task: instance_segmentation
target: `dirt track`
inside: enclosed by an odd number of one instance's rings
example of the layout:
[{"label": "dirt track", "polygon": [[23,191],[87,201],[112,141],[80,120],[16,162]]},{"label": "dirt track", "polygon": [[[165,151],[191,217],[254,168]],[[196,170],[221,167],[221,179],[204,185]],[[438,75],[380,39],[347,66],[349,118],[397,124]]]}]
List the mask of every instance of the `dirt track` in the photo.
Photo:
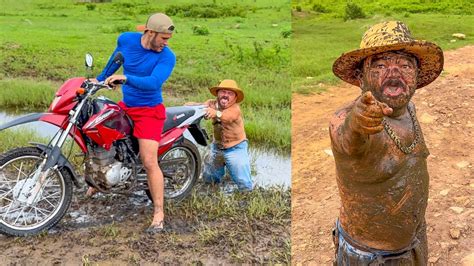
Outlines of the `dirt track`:
[{"label": "dirt track", "polygon": [[[469,265],[474,265],[474,148],[474,45],[445,53],[445,70],[439,79],[428,86],[417,91],[413,99],[426,142],[431,154],[428,159],[428,167],[430,175],[430,191],[426,218],[428,223],[429,263],[436,265],[459,265],[469,255]],[[347,84],[340,87],[333,87],[324,93],[308,96],[294,94],[292,98],[292,260],[294,264],[330,265],[333,258],[334,248],[331,237],[331,231],[339,210],[339,198],[336,182],[334,161],[330,151],[330,143],[328,131],[328,121],[333,112],[340,106],[355,99],[360,92],[358,88]]]}]

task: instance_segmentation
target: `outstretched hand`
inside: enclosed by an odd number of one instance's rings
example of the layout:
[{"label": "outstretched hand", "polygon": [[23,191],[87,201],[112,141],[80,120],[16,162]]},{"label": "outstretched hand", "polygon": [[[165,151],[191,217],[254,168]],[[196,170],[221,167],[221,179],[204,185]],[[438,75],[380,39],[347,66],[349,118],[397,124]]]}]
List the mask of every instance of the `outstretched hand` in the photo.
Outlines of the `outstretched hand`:
[{"label": "outstretched hand", "polygon": [[349,125],[351,129],[359,133],[364,134],[375,134],[383,130],[383,126],[382,121],[384,116],[392,115],[393,110],[387,104],[377,101],[370,91],[366,91],[360,98],[358,98],[350,114],[350,120]]},{"label": "outstretched hand", "polygon": [[216,110],[212,108],[208,107],[207,109],[206,107],[206,113],[205,118],[207,119],[211,119],[216,117]]}]

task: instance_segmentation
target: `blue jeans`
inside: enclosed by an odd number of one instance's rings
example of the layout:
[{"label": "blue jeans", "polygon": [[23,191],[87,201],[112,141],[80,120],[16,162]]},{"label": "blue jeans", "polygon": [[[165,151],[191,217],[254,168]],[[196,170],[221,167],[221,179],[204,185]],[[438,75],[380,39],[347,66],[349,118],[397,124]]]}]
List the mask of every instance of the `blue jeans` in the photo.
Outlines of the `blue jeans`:
[{"label": "blue jeans", "polygon": [[336,222],[336,227],[333,232],[333,239],[336,249],[336,256],[334,265],[341,266],[352,266],[393,265],[426,265],[426,259],[424,256],[420,246],[420,242],[415,236],[415,238],[411,245],[403,249],[396,251],[389,251],[374,249],[359,243],[357,244],[365,249],[364,251],[349,242],[356,243],[343,229],[338,220]]},{"label": "blue jeans", "polygon": [[211,144],[210,158],[205,163],[203,174],[203,178],[206,183],[219,183],[225,174],[225,167],[233,180],[241,191],[249,191],[253,189],[253,185],[250,172],[250,161],[248,153],[248,142],[246,140],[230,148],[224,149],[219,149],[216,143]]}]

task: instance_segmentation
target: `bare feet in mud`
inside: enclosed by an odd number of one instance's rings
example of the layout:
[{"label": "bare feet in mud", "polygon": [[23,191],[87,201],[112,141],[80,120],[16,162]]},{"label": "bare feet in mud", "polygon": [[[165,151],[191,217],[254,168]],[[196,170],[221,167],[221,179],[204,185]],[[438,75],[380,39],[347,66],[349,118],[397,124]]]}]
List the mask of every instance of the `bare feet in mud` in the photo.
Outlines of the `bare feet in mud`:
[{"label": "bare feet in mud", "polygon": [[85,195],[87,199],[88,198],[92,198],[91,197],[99,192],[98,190],[92,187],[89,187]]},{"label": "bare feet in mud", "polygon": [[146,232],[150,234],[154,234],[163,232],[164,230],[164,214],[161,207],[156,207],[155,205],[154,210],[159,209],[153,213],[153,220],[151,224],[145,231]]},{"label": "bare feet in mud", "polygon": [[146,233],[151,234],[156,234],[164,232],[164,222],[163,220],[158,223],[152,223],[145,231]]}]

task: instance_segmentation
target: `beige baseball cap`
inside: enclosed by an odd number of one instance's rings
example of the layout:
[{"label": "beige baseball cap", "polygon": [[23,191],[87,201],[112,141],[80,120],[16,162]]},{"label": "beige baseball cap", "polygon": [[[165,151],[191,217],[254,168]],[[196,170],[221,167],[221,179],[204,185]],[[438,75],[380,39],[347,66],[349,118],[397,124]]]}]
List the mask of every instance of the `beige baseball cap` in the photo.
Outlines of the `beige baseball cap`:
[{"label": "beige baseball cap", "polygon": [[166,15],[162,13],[155,13],[149,17],[146,23],[146,25],[139,25],[135,28],[139,31],[142,31],[149,30],[162,33],[173,33],[175,27],[171,19]]}]

